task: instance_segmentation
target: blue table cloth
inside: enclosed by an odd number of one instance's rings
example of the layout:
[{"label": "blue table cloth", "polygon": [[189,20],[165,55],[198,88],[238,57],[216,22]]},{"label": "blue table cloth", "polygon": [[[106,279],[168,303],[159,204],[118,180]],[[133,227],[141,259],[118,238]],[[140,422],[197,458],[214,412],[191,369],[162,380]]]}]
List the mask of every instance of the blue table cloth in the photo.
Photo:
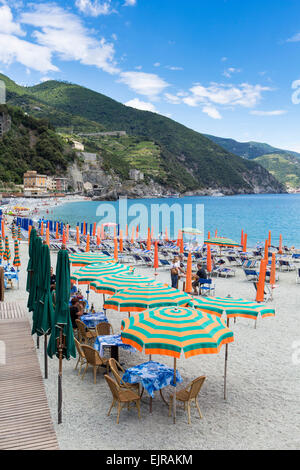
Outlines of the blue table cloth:
[{"label": "blue table cloth", "polygon": [[80,319],[88,328],[95,328],[97,324],[101,323],[102,322],[108,322],[108,320],[104,312],[98,312],[100,313],[90,314],[86,314],[81,316]]},{"label": "blue table cloth", "polygon": [[[137,383],[141,383],[142,385],[151,397],[154,397],[154,392],[159,390],[165,387],[170,385],[174,386],[174,369],[162,364],[154,361],[150,361],[128,369],[127,369],[125,373],[122,378],[123,381],[130,384]],[[176,371],[176,383],[181,383],[182,381],[179,371]]]},{"label": "blue table cloth", "polygon": [[108,335],[98,336],[94,344],[94,350],[95,348],[99,352],[100,356],[103,356],[103,351],[104,347],[110,347],[115,346],[120,347],[131,352],[136,353],[136,349],[129,345],[125,345],[122,341],[120,333],[119,335]]}]

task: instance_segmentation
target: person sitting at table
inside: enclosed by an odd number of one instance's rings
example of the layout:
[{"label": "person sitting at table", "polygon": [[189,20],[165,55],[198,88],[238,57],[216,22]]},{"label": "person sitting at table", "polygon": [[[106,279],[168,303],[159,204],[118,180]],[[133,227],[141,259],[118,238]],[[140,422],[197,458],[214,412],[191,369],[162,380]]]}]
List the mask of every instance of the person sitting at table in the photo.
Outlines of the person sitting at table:
[{"label": "person sitting at table", "polygon": [[71,287],[70,292],[71,296],[75,296],[73,295],[77,294],[78,290],[76,285],[74,281],[72,279],[71,282]]},{"label": "person sitting at table", "polygon": [[51,267],[50,274],[50,286],[52,286],[56,284],[56,276],[53,271],[53,267]]},{"label": "person sitting at table", "polygon": [[[197,289],[197,288],[199,285],[199,279],[207,279],[207,274],[205,268],[200,264],[202,263],[198,263],[197,266],[198,270],[195,276],[195,279],[193,283],[192,284],[194,290],[194,294],[198,294]],[[200,284],[200,291],[201,289],[201,282]]]},{"label": "person sitting at table", "polygon": [[73,329],[77,329],[76,319],[77,320],[78,318],[79,320],[82,315],[83,314],[81,306],[79,304],[78,300],[75,298],[74,297],[71,301],[70,311],[70,315]]}]

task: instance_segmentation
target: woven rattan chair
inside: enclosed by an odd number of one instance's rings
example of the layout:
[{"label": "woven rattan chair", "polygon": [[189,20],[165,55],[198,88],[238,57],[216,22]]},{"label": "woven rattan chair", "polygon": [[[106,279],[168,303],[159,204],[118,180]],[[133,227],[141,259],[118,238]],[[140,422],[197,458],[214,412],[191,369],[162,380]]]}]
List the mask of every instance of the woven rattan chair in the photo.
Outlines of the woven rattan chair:
[{"label": "woven rattan chair", "polygon": [[119,419],[121,410],[126,406],[129,408],[130,403],[135,403],[138,411],[138,417],[141,418],[140,411],[140,396],[131,389],[126,387],[127,388],[121,388],[116,381],[106,374],[104,376],[112,393],[113,399],[111,406],[108,412],[108,416],[109,416],[114,405],[117,404],[117,424],[119,424]]},{"label": "woven rattan chair", "polygon": [[76,348],[78,355],[78,360],[76,364],[75,369],[76,370],[79,364],[80,368],[79,366],[78,376],[80,375],[81,371],[83,365],[86,364],[86,359],[80,343],[75,337],[74,339]]},{"label": "woven rattan chair", "polygon": [[[186,388],[176,392],[176,399],[184,403],[184,410],[187,406],[188,418],[188,424],[191,424],[191,415],[190,408],[191,402],[194,402],[197,408],[199,415],[200,419],[204,418],[203,417],[197,399],[199,393],[206,378],[205,376],[201,376],[192,381]],[[170,396],[169,411],[169,416],[171,416],[173,399],[173,395]]]},{"label": "woven rattan chair", "polygon": [[120,387],[121,388],[128,388],[132,389],[137,393],[139,393],[139,385],[138,383],[132,384],[126,383],[128,382],[124,383],[123,384],[121,376],[119,374],[119,370],[121,370],[124,374],[125,372],[124,368],[113,358],[110,358],[108,362],[109,362],[109,366],[112,373],[113,374],[116,381]]},{"label": "woven rattan chair", "polygon": [[97,336],[96,332],[92,331],[86,327],[86,326],[81,320],[77,319],[75,320],[78,330],[78,336],[80,343],[86,343],[84,344],[90,343],[94,340],[95,340]]},{"label": "woven rattan chair", "polygon": [[113,328],[111,324],[107,322],[101,322],[96,325],[96,335],[98,336],[109,335],[114,334]]},{"label": "woven rattan chair", "polygon": [[106,371],[108,374],[108,360],[100,357],[99,352],[92,347],[91,346],[82,344],[81,347],[85,357],[86,361],[86,366],[82,375],[82,381],[84,377],[87,370],[90,364],[93,368],[94,376],[94,382],[96,385],[96,378],[97,370],[101,367],[106,367]]}]

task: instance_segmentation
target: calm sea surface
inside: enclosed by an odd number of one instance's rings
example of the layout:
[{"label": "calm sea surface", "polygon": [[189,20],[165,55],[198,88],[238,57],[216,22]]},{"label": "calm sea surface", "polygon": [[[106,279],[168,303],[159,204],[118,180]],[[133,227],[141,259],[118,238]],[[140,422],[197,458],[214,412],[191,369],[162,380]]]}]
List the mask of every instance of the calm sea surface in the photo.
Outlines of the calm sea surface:
[{"label": "calm sea surface", "polygon": [[[145,205],[149,209],[152,204],[180,204],[183,208],[183,204],[204,204],[204,229],[205,237],[209,230],[213,236],[217,228],[219,236],[227,236],[239,242],[242,228],[248,235],[248,246],[253,246],[259,241],[264,241],[268,235],[268,231],[272,230],[272,244],[278,245],[280,232],[283,236],[283,244],[300,248],[300,194],[285,194],[275,195],[250,195],[219,197],[197,197],[127,200],[128,208],[137,203]],[[73,226],[84,220],[88,223],[99,222],[102,218],[96,215],[97,208],[104,204],[112,204],[118,214],[118,202],[87,202],[70,203],[54,208],[47,214],[47,218],[54,220],[60,220]],[[172,218],[167,232],[172,235],[174,224]],[[135,218],[129,217],[128,224]],[[195,227],[195,213],[193,223]],[[160,231],[165,229],[160,227]]]}]

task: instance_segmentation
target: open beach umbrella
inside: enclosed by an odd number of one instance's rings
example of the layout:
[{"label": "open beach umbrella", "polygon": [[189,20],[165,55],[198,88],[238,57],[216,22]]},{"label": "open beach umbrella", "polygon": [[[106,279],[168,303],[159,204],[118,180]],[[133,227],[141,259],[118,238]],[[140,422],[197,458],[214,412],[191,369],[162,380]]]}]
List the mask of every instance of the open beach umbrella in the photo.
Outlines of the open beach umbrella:
[{"label": "open beach umbrella", "polygon": [[275,316],[275,309],[272,307],[252,301],[249,301],[241,298],[221,297],[203,297],[199,296],[198,298],[193,297],[191,302],[194,307],[206,313],[212,314],[220,317],[225,313],[227,318],[231,318],[242,317],[257,320],[259,314],[263,318]]},{"label": "open beach umbrella", "polygon": [[[173,382],[176,387],[176,359],[180,358],[182,352],[186,358],[204,354],[210,354],[219,353],[222,345],[232,343],[234,340],[233,332],[227,328],[223,320],[219,318],[199,311],[195,309],[182,307],[176,308],[168,306],[164,308],[158,308],[145,312],[139,314],[127,319],[122,320],[121,326],[122,330],[121,335],[123,342],[132,346],[141,351],[145,348],[145,354],[151,355],[156,354],[170,356],[174,358],[174,378]],[[173,405],[174,413],[174,424],[176,420],[176,389],[175,389]]]},{"label": "open beach umbrella", "polygon": [[40,251],[39,265],[37,283],[37,292],[35,306],[33,313],[32,335],[36,334],[39,336],[44,336],[44,370],[45,380],[48,376],[47,337],[51,332],[54,321],[54,311],[51,293],[50,290],[50,271],[51,265],[49,248],[47,244],[43,244]]},{"label": "open beach umbrella", "polygon": [[69,257],[70,263],[74,266],[83,267],[91,264],[100,263],[110,262],[114,263],[114,262],[113,258],[106,255],[102,253],[94,253],[88,252],[90,253],[82,253],[70,254]]},{"label": "open beach umbrella", "polygon": [[140,286],[143,285],[143,286],[155,283],[155,280],[149,277],[137,275],[131,275],[123,272],[118,274],[113,274],[101,277],[102,279],[91,282],[90,287],[97,293],[112,295],[118,292],[127,288]]},{"label": "open beach umbrella", "polygon": [[228,238],[222,237],[214,237],[206,240],[203,242],[206,244],[221,246],[234,247],[240,247],[240,244]]},{"label": "open beach umbrella", "polygon": [[123,272],[127,272],[128,273],[132,271],[132,268],[116,263],[109,263],[108,262],[101,264],[94,264],[83,267],[76,271],[71,275],[71,279],[76,281],[80,284],[84,284],[89,283],[98,279],[104,275],[115,274]]},{"label": "open beach umbrella", "polygon": [[187,305],[190,299],[189,295],[181,291],[162,284],[152,284],[154,285],[139,286],[122,290],[106,300],[104,307],[106,309],[110,309],[128,312],[141,312],[145,310],[157,307],[174,306]]},{"label": "open beach umbrella", "polygon": [[8,262],[9,262],[11,258],[11,254],[9,244],[8,236],[5,236],[5,244],[4,248],[3,259],[7,261]]},{"label": "open beach umbrella", "polygon": [[183,232],[187,234],[196,235],[201,235],[202,233],[201,231],[195,228],[190,227],[186,227],[182,229],[182,233]]},{"label": "open beach umbrella", "polygon": [[20,267],[21,265],[19,253],[19,248],[18,241],[16,240],[14,240],[14,256],[13,265],[17,267]]},{"label": "open beach umbrella", "polygon": [[51,359],[55,354],[59,359],[58,388],[58,424],[62,423],[62,362],[63,358],[70,359],[71,356],[75,358],[76,356],[76,352],[72,325],[69,306],[70,292],[70,265],[68,253],[65,249],[59,251],[57,258],[56,273],[56,299],[54,321],[47,351]]}]

